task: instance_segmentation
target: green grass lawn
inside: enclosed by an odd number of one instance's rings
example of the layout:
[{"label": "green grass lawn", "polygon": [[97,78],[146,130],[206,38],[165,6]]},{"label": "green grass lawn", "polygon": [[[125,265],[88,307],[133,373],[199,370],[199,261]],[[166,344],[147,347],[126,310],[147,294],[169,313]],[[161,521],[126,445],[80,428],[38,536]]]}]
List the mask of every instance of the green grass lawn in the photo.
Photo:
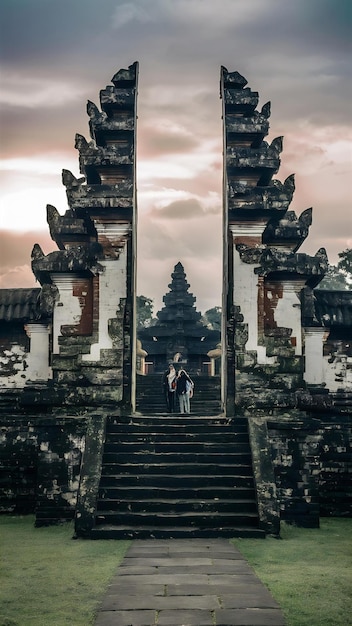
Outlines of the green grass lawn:
[{"label": "green grass lawn", "polygon": [[[88,626],[94,623],[95,612],[110,580],[129,546],[129,541],[106,541],[72,540],[73,524],[43,528],[34,528],[34,516],[18,517],[5,516],[0,518],[1,548],[0,609],[0,626]],[[264,540],[233,540],[280,604],[287,618],[289,626],[347,626],[352,624],[351,576],[352,530],[352,519],[322,519],[320,529],[302,529],[282,525],[282,540],[271,538]]]},{"label": "green grass lawn", "polygon": [[233,540],[233,542],[247,559],[260,578],[264,582],[280,605],[286,617],[289,626],[347,626],[352,624],[352,520],[340,518],[321,518],[321,529],[305,529],[282,524],[281,539],[268,538],[264,541],[252,540]]},{"label": "green grass lawn", "polygon": [[34,528],[34,516],[18,517],[0,517],[1,550],[0,595],[0,626],[88,626],[94,623],[95,611],[110,580],[122,559],[131,542],[125,541],[104,541],[72,540],[74,526],[70,523],[62,526]]}]

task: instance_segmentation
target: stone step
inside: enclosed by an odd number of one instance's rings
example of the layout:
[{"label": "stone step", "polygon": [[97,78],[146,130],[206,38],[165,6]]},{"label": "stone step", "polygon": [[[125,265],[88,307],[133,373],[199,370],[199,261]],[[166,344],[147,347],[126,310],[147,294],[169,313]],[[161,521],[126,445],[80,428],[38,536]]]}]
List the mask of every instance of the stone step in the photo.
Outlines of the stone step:
[{"label": "stone step", "polygon": [[217,432],[209,434],[200,432],[191,432],[185,431],[181,432],[176,430],[165,433],[159,432],[155,432],[152,428],[148,431],[143,430],[135,432],[107,433],[106,440],[107,443],[121,443],[121,441],[128,443],[141,442],[141,444],[148,443],[170,443],[172,438],[177,443],[196,443],[201,444],[211,441],[214,443],[227,443],[233,439],[234,443],[243,444],[248,444],[248,434],[244,433],[233,436],[223,432]]},{"label": "stone step", "polygon": [[223,424],[207,425],[203,425],[200,423],[169,422],[163,426],[163,424],[155,421],[156,422],[145,423],[147,422],[134,423],[129,425],[121,423],[108,426],[107,433],[112,435],[115,433],[123,433],[132,434],[141,432],[150,433],[156,433],[165,434],[170,433],[174,434],[177,433],[184,434],[192,433],[197,434],[197,433],[210,438],[215,434],[224,434],[231,437],[237,437],[244,434],[248,434],[247,428],[242,427],[236,429],[230,425]]},{"label": "stone step", "polygon": [[[215,400],[220,400],[220,386],[212,386],[210,383],[206,385],[200,384],[196,381],[194,388],[194,400],[197,396],[204,395],[208,395]],[[137,385],[136,392],[137,390],[137,399],[149,397],[158,398],[164,398],[164,392],[162,388],[150,386],[144,385],[146,386]]]},{"label": "stone step", "polygon": [[[204,401],[200,401],[197,403],[191,404],[189,416],[200,416],[205,415],[210,417],[220,415],[222,414],[222,409],[220,403],[205,399]],[[167,408],[164,403],[149,402],[147,403],[136,403],[136,412],[145,415],[162,414],[166,412]],[[179,405],[177,402],[173,414],[182,415]]]},{"label": "stone step", "polygon": [[91,533],[91,539],[113,539],[117,540],[128,539],[152,539],[193,538],[216,538],[220,537],[229,538],[265,538],[265,531],[252,527],[229,526],[216,528],[212,527],[181,526],[179,525],[162,527],[150,526],[139,527],[120,525],[102,525],[94,528]]},{"label": "stone step", "polygon": [[246,427],[241,425],[237,428],[230,424],[220,423],[203,423],[199,421],[186,421],[181,416],[179,419],[176,417],[166,423],[155,420],[149,422],[149,423],[144,420],[139,422],[134,421],[130,424],[120,423],[112,424],[107,427],[107,432],[111,433],[118,432],[137,432],[141,430],[152,432],[158,432],[163,433],[180,431],[178,432],[199,432],[205,435],[210,435],[216,433],[230,433],[237,436],[239,434],[248,432]]},{"label": "stone step", "polygon": [[240,453],[224,451],[224,453],[211,453],[207,451],[205,453],[185,452],[156,452],[154,451],[148,452],[142,449],[131,456],[131,452],[106,451],[103,456],[103,465],[110,465],[116,463],[124,465],[128,464],[149,465],[160,465],[169,464],[176,465],[180,464],[183,465],[196,464],[201,466],[218,464],[221,465],[233,465],[235,468],[241,465],[251,467],[251,457],[250,453]]},{"label": "stone step", "polygon": [[222,463],[221,464],[205,462],[204,464],[198,463],[163,463],[159,462],[149,463],[128,462],[126,463],[103,463],[102,476],[122,474],[137,475],[143,474],[148,475],[157,475],[172,472],[174,476],[193,475],[198,475],[200,480],[209,475],[216,476],[249,476],[253,473],[251,465],[237,464],[232,463],[228,464]]},{"label": "stone step", "polygon": [[[190,416],[200,416],[204,415],[209,417],[221,415],[223,413],[220,402],[216,402],[209,398],[205,398],[196,402],[191,401],[190,408]],[[136,412],[145,415],[151,415],[163,413],[167,413],[168,409],[165,403],[152,401],[140,403],[136,402]],[[179,403],[177,400],[173,410],[173,414],[182,415]]]},{"label": "stone step", "polygon": [[175,425],[188,424],[198,425],[202,427],[213,426],[222,426],[233,427],[234,431],[245,428],[246,430],[248,422],[246,418],[240,417],[235,417],[230,419],[222,415],[216,416],[189,415],[172,414],[164,412],[159,414],[145,416],[145,415],[134,414],[129,416],[111,415],[108,422],[109,427],[120,424],[134,425],[143,424],[158,424],[165,426],[171,424]]},{"label": "stone step", "polygon": [[103,511],[109,511],[138,513],[147,511],[154,514],[161,512],[166,513],[202,512],[209,512],[213,513],[218,512],[239,512],[237,511],[256,513],[256,501],[253,499],[234,499],[220,500],[219,498],[207,499],[196,499],[166,498],[162,499],[154,498],[147,498],[135,500],[127,499],[112,499],[107,497],[98,499],[97,504],[97,509],[98,515]]},{"label": "stone step", "polygon": [[[194,395],[190,398],[191,404],[207,399],[216,403],[220,402],[220,394],[214,393],[214,389],[200,390],[198,389],[194,391]],[[144,404],[149,402],[154,402],[158,404],[165,404],[165,397],[160,395],[159,393],[152,393],[146,390],[146,391],[142,393],[140,391],[136,399],[137,404]]]},{"label": "stone step", "polygon": [[[143,376],[144,375],[137,375],[137,387],[156,387],[159,385],[160,389],[162,387],[163,373],[154,373]],[[189,374],[193,381],[196,386],[205,386],[210,385],[215,386],[220,388],[221,384],[220,377],[218,376],[210,376],[205,374],[201,375],[194,375],[190,370]]]},{"label": "stone step", "polygon": [[[193,396],[190,398],[191,404],[198,402],[202,400],[207,399],[216,403],[221,401],[220,394],[213,390],[214,389],[202,390],[196,389]],[[152,392],[147,390],[141,393],[137,391],[136,402],[142,404],[152,401],[158,404],[165,404],[165,396],[160,394],[159,392]],[[177,401],[177,394],[175,397]]]},{"label": "stone step", "polygon": [[258,516],[247,422],[244,418],[229,421],[223,416],[183,416],[153,413],[149,415],[113,416],[108,422],[94,528],[91,538],[118,538],[240,536],[258,536]]},{"label": "stone step", "polygon": [[252,527],[256,527],[258,523],[258,517],[256,513],[228,512],[205,512],[188,511],[175,514],[171,512],[163,513],[158,512],[154,513],[148,511],[138,513],[110,511],[100,511],[96,516],[96,526],[103,524],[123,524],[127,526],[134,525],[140,527],[153,525],[155,527],[169,525],[173,526],[178,524],[190,526],[205,527],[219,527],[230,525]]},{"label": "stone step", "polygon": [[253,486],[245,487],[226,487],[216,485],[212,487],[206,486],[184,487],[184,485],[177,487],[164,487],[155,485],[145,486],[130,486],[117,485],[112,486],[108,484],[105,487],[101,486],[99,490],[99,499],[109,498],[116,500],[120,499],[124,501],[130,500],[161,500],[165,499],[178,500],[212,500],[216,499],[220,501],[230,500],[234,501],[241,500],[250,500],[255,499],[255,494]]},{"label": "stone step", "polygon": [[142,445],[140,441],[134,442],[128,442],[123,440],[112,442],[106,442],[104,447],[105,453],[126,454],[131,458],[131,454],[147,453],[166,454],[170,453],[195,454],[203,453],[208,454],[228,454],[228,452],[235,454],[250,454],[248,443],[240,443],[224,442],[220,443],[187,441],[181,443],[177,439],[174,441],[170,440],[161,442],[156,439],[155,441],[144,441]]},{"label": "stone step", "polygon": [[201,421],[190,420],[186,421],[180,417],[179,419],[175,418],[168,421],[161,419],[155,419],[148,422],[144,420],[142,421],[134,421],[129,424],[122,422],[117,422],[113,424],[108,424],[106,433],[113,434],[117,432],[122,433],[145,431],[153,432],[163,434],[170,432],[199,433],[203,435],[211,435],[215,433],[223,433],[237,435],[244,433],[248,433],[247,425],[240,424],[236,427],[229,423],[208,423]]},{"label": "stone step", "polygon": [[[191,400],[191,413],[200,415],[204,414],[210,416],[222,414],[221,393],[220,377],[197,376],[193,378],[195,386],[194,394]],[[146,376],[137,376],[136,399],[136,410],[141,413],[149,415],[165,411],[166,407],[161,375],[150,375]],[[179,408],[178,400],[176,397],[176,412]]]},{"label": "stone step", "polygon": [[208,475],[204,476],[184,474],[177,476],[170,474],[146,474],[106,475],[103,467],[100,485],[101,487],[138,486],[170,488],[198,488],[205,484],[211,488],[228,487],[235,489],[240,487],[253,488],[254,483],[252,476],[240,476]]}]

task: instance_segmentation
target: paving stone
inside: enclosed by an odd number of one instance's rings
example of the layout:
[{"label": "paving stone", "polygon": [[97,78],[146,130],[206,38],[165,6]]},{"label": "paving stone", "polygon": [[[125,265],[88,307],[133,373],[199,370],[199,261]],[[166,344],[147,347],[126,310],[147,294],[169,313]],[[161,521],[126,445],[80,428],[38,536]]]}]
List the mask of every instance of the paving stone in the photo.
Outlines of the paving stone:
[{"label": "paving stone", "polygon": [[[121,576],[142,575],[146,575],[151,576],[155,574],[161,573],[159,568],[155,566],[150,566],[146,559],[144,565],[121,565],[119,569],[119,575]],[[174,572],[172,569],[169,573],[173,574]]]},{"label": "paving stone", "polygon": [[116,610],[147,609],[153,609],[157,610],[166,609],[176,610],[183,609],[200,609],[213,610],[221,608],[216,595],[184,596],[163,597],[149,596],[125,596],[107,595],[102,603],[101,610],[106,611]]},{"label": "paving stone", "polygon": [[[197,557],[177,558],[170,557],[164,558],[158,558],[153,556],[148,558],[148,566],[156,567],[165,566],[171,567],[174,566],[180,566],[184,568],[189,566],[194,567],[205,565],[212,566],[213,562],[211,558],[195,558]],[[135,559],[124,558],[123,566],[130,567],[130,560],[132,565],[141,565],[145,566],[146,562],[145,558],[133,558]]]},{"label": "paving stone", "polygon": [[170,548],[170,556],[180,558],[189,558],[190,554],[194,553],[197,557],[201,557],[215,559],[221,559],[229,561],[239,561],[246,562],[243,556],[236,552],[228,552],[217,549],[205,551],[202,552],[201,550],[194,552],[192,550],[180,552],[175,552]]},{"label": "paving stone", "polygon": [[272,608],[279,609],[279,605],[277,603],[268,591],[258,589],[258,590],[255,594],[251,593],[243,594],[244,593],[219,594],[222,609],[247,608]]},{"label": "paving stone", "polygon": [[[152,578],[154,584],[181,584],[190,583],[194,582],[195,576],[196,574],[198,583],[208,583],[209,578],[206,574],[202,574],[198,576],[196,572],[190,573],[188,569],[188,574],[178,574],[174,575],[170,574],[166,575],[160,574],[159,573],[150,575],[141,575],[137,578],[139,583],[150,583]],[[121,575],[118,569],[116,579],[120,579],[125,581],[131,577],[127,574]],[[238,579],[241,577],[237,577]]]},{"label": "paving stone", "polygon": [[135,542],[134,540],[127,553],[125,558],[129,558],[140,557],[141,555],[164,556],[168,556],[169,552],[169,547],[167,546],[159,547],[161,546],[143,546],[139,544],[139,546],[135,546]]},{"label": "paving stone", "polygon": [[197,581],[197,577],[195,574],[194,579],[195,582],[191,584],[169,585],[166,586],[167,596],[190,595],[190,596],[207,595],[207,594],[218,595],[218,591],[224,588],[220,587],[213,586],[210,588],[208,583],[198,584]]},{"label": "paving stone", "polygon": [[[165,565],[155,566],[149,567],[149,563],[144,565],[130,565],[126,566],[122,565],[120,567],[120,575],[142,574],[147,575],[157,574],[168,575],[183,574],[184,572],[189,573],[189,567],[185,569],[182,565],[172,567]],[[231,564],[219,565],[198,565],[196,568],[197,574],[209,574],[209,576],[216,574],[220,575],[228,572],[239,576],[252,576],[252,572],[248,571],[248,567],[244,565],[241,567],[235,566],[231,566]]]},{"label": "paving stone", "polygon": [[158,596],[162,596],[166,595],[166,585],[160,584],[156,585],[152,584],[141,584],[135,580],[131,577],[128,581],[129,582],[115,583],[110,584],[107,590],[108,595],[118,594],[133,595],[143,595]]},{"label": "paving stone", "polygon": [[102,611],[98,613],[97,621],[95,622],[95,626],[154,626],[156,623],[156,618],[157,614],[156,611],[141,611],[136,610],[132,611]]},{"label": "paving stone", "polygon": [[158,616],[158,626],[214,626],[213,616],[210,611],[190,610],[166,610],[160,612]]},{"label": "paving stone", "polygon": [[167,585],[167,596],[178,595],[203,595],[210,594],[220,596],[224,595],[245,596],[252,596],[256,597],[260,594],[267,594],[271,597],[270,593],[258,582],[258,584],[249,586],[244,584],[236,586],[236,591],[232,592],[233,586],[215,585],[206,585],[202,584],[200,585],[196,583],[191,585]]},{"label": "paving stone", "polygon": [[224,610],[224,609],[215,612],[215,620],[216,626],[285,626],[286,622],[280,610],[268,609],[242,609]]},{"label": "paving stone", "polygon": [[134,541],[110,585],[101,606],[95,626],[171,626],[243,626],[285,626],[285,621],[282,612],[268,590],[261,582],[242,555],[226,539],[214,540],[173,540],[142,540]]}]

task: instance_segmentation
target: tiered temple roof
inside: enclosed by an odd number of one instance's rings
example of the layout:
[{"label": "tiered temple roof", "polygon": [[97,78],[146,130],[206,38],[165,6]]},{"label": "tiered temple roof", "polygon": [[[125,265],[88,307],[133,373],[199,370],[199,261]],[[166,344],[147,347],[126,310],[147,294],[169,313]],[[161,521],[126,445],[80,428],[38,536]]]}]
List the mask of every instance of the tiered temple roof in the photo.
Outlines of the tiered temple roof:
[{"label": "tiered temple roof", "polygon": [[[233,234],[235,244],[245,262],[259,262],[262,268],[256,271],[261,275],[287,273],[293,279],[295,272],[300,279],[312,275],[311,283],[313,287],[322,279],[327,268],[327,259],[324,249],[320,249],[314,258],[307,255],[294,256],[296,252],[308,234],[312,218],[312,209],[306,209],[298,219],[294,212],[288,210],[295,188],[293,174],[282,183],[272,178],[279,170],[282,147],[282,137],[277,137],[269,145],[264,139],[269,130],[270,102],[266,103],[259,113],[256,109],[259,99],[258,93],[247,87],[247,80],[237,72],[228,72],[227,68],[221,67],[221,82],[224,113],[226,161],[225,159],[226,187],[225,210],[228,225]],[[253,260],[245,261],[250,257],[249,250],[253,246]]]},{"label": "tiered temple roof", "polygon": [[57,272],[81,271],[95,274],[97,258],[118,258],[132,230],[133,212],[135,197],[135,106],[137,91],[138,64],[134,63],[127,70],[123,69],[117,72],[112,79],[112,84],[100,92],[101,113],[93,102],[88,102],[87,111],[90,118],[89,126],[92,139],[88,142],[82,135],[76,135],[75,146],[79,152],[80,170],[84,177],[76,178],[69,170],[63,170],[62,177],[63,183],[66,187],[69,209],[62,217],[53,205],[47,205],[47,218],[52,238],[57,244],[62,253],[52,253],[45,257],[39,246],[35,246],[32,256],[32,267],[37,279],[46,281],[50,273]]},{"label": "tiered temple roof", "polygon": [[157,357],[156,365],[163,368],[168,361],[173,361],[176,354],[181,355],[181,359],[193,364],[202,357],[206,359],[208,351],[215,348],[220,339],[220,333],[206,327],[201,320],[201,313],[196,310],[195,306],[196,298],[188,291],[190,286],[187,282],[183,266],[180,262],[175,265],[171,283],[168,285],[170,290],[163,298],[165,305],[157,314],[158,322],[151,327],[141,330],[139,334],[143,347],[148,352],[148,358]]}]

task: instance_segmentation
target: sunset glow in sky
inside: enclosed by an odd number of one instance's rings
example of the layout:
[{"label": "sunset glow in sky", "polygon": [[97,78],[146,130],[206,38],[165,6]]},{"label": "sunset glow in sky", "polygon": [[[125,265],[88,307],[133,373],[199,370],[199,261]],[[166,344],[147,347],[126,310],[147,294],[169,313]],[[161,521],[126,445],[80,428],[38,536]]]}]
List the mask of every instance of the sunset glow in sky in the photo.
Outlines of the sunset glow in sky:
[{"label": "sunset glow in sky", "polygon": [[222,229],[222,126],[219,93],[220,65],[241,73],[260,97],[259,108],[270,99],[271,107],[269,142],[277,136],[285,136],[280,170],[276,176],[281,181],[295,172],[296,189],[291,207],[298,214],[312,205],[313,219],[310,235],[300,250],[312,254],[325,246],[331,263],[337,262],[337,252],[352,246],[352,234],[351,21],[351,3],[346,0],[137,0],[130,2],[114,0],[3,0],[0,7],[1,33],[1,89],[0,288],[35,286],[30,266],[30,252],[37,241],[46,253],[56,249],[46,225],[46,204],[53,204],[62,215],[68,208],[60,174],[64,167],[79,177],[78,154],[73,145],[76,131],[89,139],[86,102],[89,98],[99,106],[99,90],[108,85],[117,70],[140,61],[137,138],[138,232],[138,293],[155,299],[155,312],[160,309],[175,263],[182,261],[198,307],[202,312],[221,303]]}]

